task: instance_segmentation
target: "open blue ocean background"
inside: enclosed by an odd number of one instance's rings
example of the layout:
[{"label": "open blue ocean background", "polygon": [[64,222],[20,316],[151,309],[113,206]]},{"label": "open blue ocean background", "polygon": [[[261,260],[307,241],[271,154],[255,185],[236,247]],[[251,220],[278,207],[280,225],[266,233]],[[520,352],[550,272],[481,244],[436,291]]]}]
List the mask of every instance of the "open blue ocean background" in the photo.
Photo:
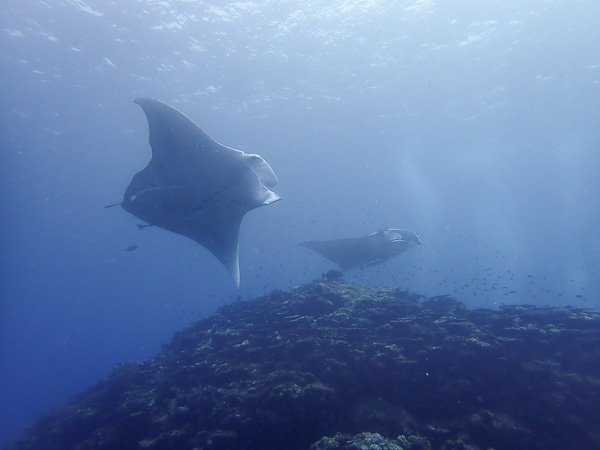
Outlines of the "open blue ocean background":
[{"label": "open blue ocean background", "polygon": [[[505,304],[600,306],[600,26],[600,2],[593,0],[334,0],[330,1],[52,0],[3,0],[0,4],[0,247],[0,446],[17,437],[36,416],[63,403],[109,373],[118,363],[149,358],[177,331],[224,304],[311,282],[334,265],[297,244],[302,241],[362,236],[387,226],[416,231],[424,244],[379,266],[346,273],[346,279],[370,285],[395,285],[429,296],[449,293],[472,307],[496,307]],[[183,112],[219,142],[266,158],[280,179],[274,190],[284,200],[249,213],[244,219],[240,239],[241,288],[237,290],[227,272],[209,252],[189,239],[157,228],[137,230],[138,219],[119,208],[103,209],[120,200],[132,176],[146,165],[151,156],[145,115],[132,101],[140,95],[163,100]],[[133,253],[121,250],[131,245],[141,246]]]}]

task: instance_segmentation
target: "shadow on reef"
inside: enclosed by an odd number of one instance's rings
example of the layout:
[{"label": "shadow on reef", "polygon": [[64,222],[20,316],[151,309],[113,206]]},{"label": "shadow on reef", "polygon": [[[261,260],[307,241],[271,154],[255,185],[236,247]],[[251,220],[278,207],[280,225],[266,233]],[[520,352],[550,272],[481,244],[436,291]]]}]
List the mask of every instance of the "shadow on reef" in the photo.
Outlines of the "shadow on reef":
[{"label": "shadow on reef", "polygon": [[271,449],[382,448],[478,448],[519,449],[600,448],[600,314],[591,311],[565,307],[506,306],[498,310],[467,310],[461,302],[445,296],[428,299],[396,288],[371,288],[340,281],[308,284],[288,292],[277,291],[255,300],[227,305],[213,315],[176,334],[162,352],[148,361],[123,364],[104,380],[59,409],[38,419],[10,449],[183,449],[202,448]]}]

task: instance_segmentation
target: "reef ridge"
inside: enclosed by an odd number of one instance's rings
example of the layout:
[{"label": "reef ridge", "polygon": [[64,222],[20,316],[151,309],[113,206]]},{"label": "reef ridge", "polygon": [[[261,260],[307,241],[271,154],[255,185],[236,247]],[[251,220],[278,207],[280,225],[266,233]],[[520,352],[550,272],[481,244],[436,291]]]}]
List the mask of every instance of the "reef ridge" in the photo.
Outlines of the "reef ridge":
[{"label": "reef ridge", "polygon": [[342,281],[317,282],[285,292],[279,290],[253,300],[230,304],[180,332],[150,360],[119,365],[109,377],[72,399],[69,403],[39,418],[9,449],[189,449],[212,448],[251,449],[368,449],[436,448],[453,449],[523,449],[600,448],[600,315],[595,311],[566,307],[505,306],[498,309],[467,309],[462,302],[447,296],[428,298],[401,289],[389,287],[372,288]]}]

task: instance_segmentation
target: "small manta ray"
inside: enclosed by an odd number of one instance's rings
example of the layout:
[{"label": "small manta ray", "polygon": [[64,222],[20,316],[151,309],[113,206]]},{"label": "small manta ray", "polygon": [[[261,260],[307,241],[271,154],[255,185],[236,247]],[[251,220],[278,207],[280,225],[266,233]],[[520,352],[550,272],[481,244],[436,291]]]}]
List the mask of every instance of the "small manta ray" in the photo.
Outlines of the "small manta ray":
[{"label": "small manta ray", "polygon": [[342,279],[344,275],[341,271],[334,269],[332,269],[322,274],[322,280],[327,281],[333,281]]},{"label": "small manta ray", "polygon": [[420,245],[421,241],[414,232],[407,230],[386,228],[364,237],[321,241],[311,241],[299,243],[299,245],[315,251],[338,265],[344,271],[360,267],[364,268],[382,263],[416,245]]},{"label": "small manta ray", "polygon": [[124,251],[131,252],[136,250],[141,246],[138,244],[134,244],[127,247],[122,248],[121,250]]},{"label": "small manta ray", "polygon": [[281,198],[269,189],[279,181],[268,163],[258,155],[246,153],[220,144],[212,139],[184,114],[162,102],[147,98],[139,98],[134,101],[145,111],[149,128],[149,140],[152,150],[152,158],[146,167],[135,175],[126,190],[121,205],[125,210],[151,226],[156,226],[190,238],[208,249],[223,265],[231,275],[238,288],[240,283],[238,251],[239,231],[244,214],[256,208],[277,201]]}]

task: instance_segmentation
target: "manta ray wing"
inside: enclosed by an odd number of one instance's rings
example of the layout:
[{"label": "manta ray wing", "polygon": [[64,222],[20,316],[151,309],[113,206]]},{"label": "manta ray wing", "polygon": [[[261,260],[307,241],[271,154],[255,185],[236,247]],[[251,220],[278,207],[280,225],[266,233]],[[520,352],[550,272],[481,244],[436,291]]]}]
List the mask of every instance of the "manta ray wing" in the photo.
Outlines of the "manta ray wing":
[{"label": "manta ray wing", "polygon": [[238,287],[240,281],[238,252],[239,231],[243,217],[249,210],[278,201],[280,197],[270,190],[277,182],[277,177],[267,162],[259,156],[246,153],[223,145],[213,140],[185,115],[163,102],[146,98],[139,98],[134,101],[141,106],[147,117],[152,157],[146,168],[136,174],[126,190],[122,204],[125,210],[148,223],[190,238],[207,248],[227,269]]},{"label": "manta ray wing", "polygon": [[303,242],[298,245],[313,250],[336,264],[344,271],[364,266],[373,260],[373,252],[369,245],[368,239],[363,238],[350,238],[346,239],[341,239],[321,241],[313,241]]}]

